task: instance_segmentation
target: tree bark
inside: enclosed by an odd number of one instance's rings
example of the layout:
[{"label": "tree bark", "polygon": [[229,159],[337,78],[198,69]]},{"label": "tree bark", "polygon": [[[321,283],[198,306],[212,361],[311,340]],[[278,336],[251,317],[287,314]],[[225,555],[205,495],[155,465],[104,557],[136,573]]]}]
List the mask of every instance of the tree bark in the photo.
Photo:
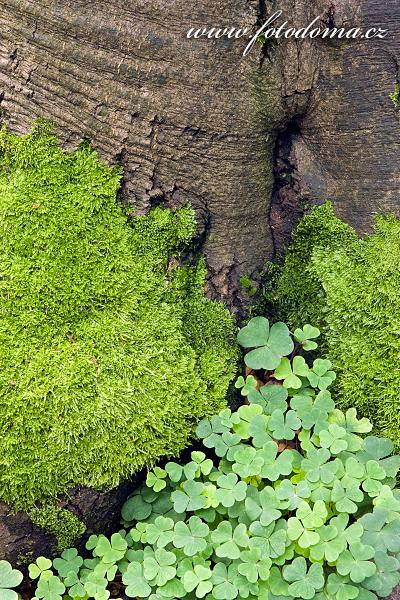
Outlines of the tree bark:
[{"label": "tree bark", "polygon": [[[331,198],[340,214],[362,233],[370,228],[373,212],[379,210],[399,212],[399,113],[388,98],[398,78],[400,4],[394,0],[282,0],[278,3],[265,0],[206,0],[190,4],[184,0],[7,0],[0,4],[0,103],[4,120],[15,132],[26,132],[36,117],[54,118],[66,147],[74,147],[81,138],[89,138],[104,159],[124,164],[123,198],[136,214],[144,214],[157,202],[176,207],[190,201],[196,210],[199,222],[198,245],[208,262],[208,295],[221,298],[234,310],[241,307],[240,277],[246,275],[257,277],[267,260],[282,253],[305,204]],[[329,25],[388,27],[390,34],[385,40],[365,40],[334,43],[321,40],[281,41],[275,45],[256,46],[246,58],[241,55],[248,41],[187,39],[185,34],[191,27],[232,26],[249,28],[253,33],[279,6],[291,26],[305,26],[317,16]],[[0,526],[6,533],[16,526],[3,506]],[[0,556],[14,556],[13,532],[7,546],[0,539]],[[102,528],[115,521],[115,510],[111,517],[103,516]]]},{"label": "tree bark", "polygon": [[287,169],[291,176],[289,181],[277,186],[273,202],[272,226],[277,228],[276,246],[280,254],[285,245],[294,205],[332,200],[338,215],[350,224],[362,235],[371,230],[374,214],[381,212],[400,215],[400,199],[398,193],[400,178],[400,113],[389,97],[399,80],[400,40],[400,3],[394,0],[383,3],[379,0],[363,0],[356,2],[332,2],[331,24],[353,26],[360,25],[366,28],[378,26],[389,30],[389,35],[383,40],[360,40],[343,43],[319,44],[314,57],[317,73],[305,112],[296,116],[283,139],[277,154],[277,172]]}]

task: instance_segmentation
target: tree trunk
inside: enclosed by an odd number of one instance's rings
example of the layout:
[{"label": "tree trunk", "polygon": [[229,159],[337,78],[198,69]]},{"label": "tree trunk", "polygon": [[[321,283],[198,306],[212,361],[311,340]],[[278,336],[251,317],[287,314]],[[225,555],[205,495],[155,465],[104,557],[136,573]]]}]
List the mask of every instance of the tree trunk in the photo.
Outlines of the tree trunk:
[{"label": "tree trunk", "polygon": [[[83,137],[90,139],[103,158],[124,164],[123,199],[142,215],[157,203],[176,206],[189,202],[196,208],[199,224],[198,247],[207,259],[209,296],[221,298],[232,308],[241,307],[240,276],[257,276],[266,261],[282,252],[306,202],[332,199],[339,214],[363,233],[371,226],[371,213],[380,210],[399,212],[397,197],[399,178],[399,114],[388,97],[398,79],[400,5],[397,0],[283,0],[279,4],[291,26],[305,26],[319,15],[328,25],[379,26],[392,30],[385,40],[330,42],[322,40],[283,41],[261,49],[257,44],[246,58],[242,54],[249,39],[233,40],[186,39],[189,28],[237,26],[255,31],[278,6],[265,0],[206,0],[191,4],[183,0],[9,0],[0,4],[0,101],[3,118],[14,131],[26,132],[36,117],[55,119],[66,146],[74,146]],[[0,540],[0,556],[14,556],[13,540],[6,545]]]}]

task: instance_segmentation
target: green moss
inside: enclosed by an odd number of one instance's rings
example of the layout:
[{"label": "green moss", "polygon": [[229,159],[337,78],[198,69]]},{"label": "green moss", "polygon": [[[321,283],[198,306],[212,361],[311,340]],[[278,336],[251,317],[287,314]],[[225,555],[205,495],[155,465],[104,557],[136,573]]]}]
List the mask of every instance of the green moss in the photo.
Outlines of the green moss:
[{"label": "green moss", "polygon": [[188,207],[175,212],[158,208],[145,217],[134,218],[130,223],[116,200],[121,173],[102,164],[93,150],[85,143],[72,153],[63,151],[45,125],[38,124],[30,134],[21,138],[2,129],[0,144],[0,498],[18,508],[31,508],[37,500],[46,501],[77,485],[110,488],[144,466],[152,465],[159,457],[175,455],[188,443],[198,419],[216,412],[225,402],[225,394],[234,372],[237,351],[232,339],[234,327],[230,314],[219,304],[208,301],[203,295],[204,267],[171,267],[170,257],[191,240],[195,225],[193,211]]},{"label": "green moss", "polygon": [[396,82],[394,87],[394,91],[388,95],[391,100],[396,109],[400,109],[400,86],[399,82]]},{"label": "green moss", "polygon": [[400,370],[398,366],[400,351],[400,221],[393,217],[378,217],[375,234],[331,254],[321,249],[315,252],[313,260],[315,271],[325,289],[329,330],[329,355],[339,374],[336,389],[340,405],[344,407],[355,406],[363,416],[367,416],[373,421],[377,433],[390,437],[400,450]]},{"label": "green moss", "polygon": [[398,367],[400,343],[400,221],[393,217],[381,217],[377,218],[375,234],[360,240],[351,228],[335,217],[331,205],[327,204],[316,208],[302,220],[294,236],[293,244],[289,250],[284,265],[275,272],[275,278],[266,295],[269,303],[269,311],[289,322],[292,328],[306,322],[320,326],[324,335],[324,347],[338,375],[335,385],[336,402],[343,408],[355,406],[361,415],[366,416],[374,423],[376,433],[390,437],[400,450],[400,371]]},{"label": "green moss", "polygon": [[35,557],[35,555],[33,551],[28,551],[30,552],[22,553],[18,554],[17,559],[15,565],[22,568],[27,566],[32,562],[34,561]]},{"label": "green moss", "polygon": [[85,525],[69,510],[58,508],[52,505],[49,505],[40,509],[36,508],[30,510],[29,515],[33,523],[51,533],[57,538],[57,550],[60,552],[67,548],[73,547],[77,539],[85,533],[86,529]]},{"label": "green moss", "polygon": [[264,304],[266,312],[276,320],[281,320],[288,323],[291,328],[301,327],[304,323],[312,323],[319,326],[324,330],[326,325],[325,313],[326,309],[325,291],[314,269],[312,258],[314,251],[319,248],[325,248],[328,253],[347,246],[357,239],[355,232],[350,227],[335,216],[331,202],[312,208],[310,213],[305,215],[294,232],[292,243],[287,252],[283,266],[273,265],[267,265],[267,284],[264,291]]}]

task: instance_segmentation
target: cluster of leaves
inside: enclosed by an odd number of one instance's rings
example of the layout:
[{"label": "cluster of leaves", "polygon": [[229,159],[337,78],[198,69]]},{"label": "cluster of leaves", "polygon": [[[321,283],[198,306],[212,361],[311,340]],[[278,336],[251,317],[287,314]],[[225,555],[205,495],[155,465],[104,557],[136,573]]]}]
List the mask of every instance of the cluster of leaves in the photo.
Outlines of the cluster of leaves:
[{"label": "cluster of leaves", "polygon": [[319,331],[309,325],[291,335],[283,323],[270,326],[265,318],[255,318],[239,333],[239,342],[249,350],[245,363],[258,369],[236,383],[247,403],[234,412],[227,408],[198,425],[197,433],[206,451],[192,451],[190,461],[183,465],[172,461],[149,472],[145,483],[124,505],[122,515],[125,528],[111,537],[92,536],[86,545],[94,557],[84,560],[73,550],[67,551],[51,565],[50,561],[31,565],[31,576],[39,578],[36,599],[59,600],[66,591],[70,598],[109,599],[111,584],[129,598],[232,600],[238,599],[287,600],[294,598],[325,600],[372,600],[389,595],[400,579],[400,494],[395,488],[395,477],[400,466],[400,457],[392,455],[393,445],[389,440],[362,436],[372,430],[368,419],[358,419],[354,408],[344,413],[336,409],[328,388],[334,378],[329,361],[315,361],[310,368],[300,353],[315,347]]},{"label": "cluster of leaves", "polygon": [[[145,465],[154,464],[161,456],[178,454],[187,444],[200,420],[224,407],[227,388],[236,368],[237,348],[234,342],[235,327],[230,313],[220,304],[207,300],[203,293],[205,270],[202,264],[187,268],[179,265],[180,248],[190,242],[195,229],[194,211],[188,206],[176,211],[157,208],[147,216],[130,218],[116,200],[122,171],[107,167],[87,144],[81,144],[74,153],[63,150],[47,126],[39,123],[29,135],[19,137],[2,128],[0,132],[0,416],[2,427],[0,439],[0,498],[18,509],[29,510],[38,504],[43,505],[78,485],[110,488]],[[65,512],[56,516],[49,510],[33,513],[37,522],[55,532],[58,527],[79,533],[82,527]]]}]

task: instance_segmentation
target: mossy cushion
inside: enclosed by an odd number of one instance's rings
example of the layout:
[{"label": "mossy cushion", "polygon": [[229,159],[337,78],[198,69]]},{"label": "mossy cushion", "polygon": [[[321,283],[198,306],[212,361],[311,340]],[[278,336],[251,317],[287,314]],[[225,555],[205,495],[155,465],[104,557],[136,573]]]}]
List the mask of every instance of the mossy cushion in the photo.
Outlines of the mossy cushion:
[{"label": "mossy cushion", "polygon": [[375,233],[360,240],[354,230],[335,216],[330,203],[315,208],[304,217],[293,237],[293,243],[288,251],[286,259],[267,295],[268,304],[279,317],[295,328],[303,321],[319,326],[323,332],[324,346],[338,376],[335,385],[336,402],[341,408],[356,407],[360,414],[369,418],[374,424],[376,433],[390,437],[400,451],[400,370],[399,366],[400,352],[400,220],[392,216],[381,216],[376,219]]},{"label": "mossy cushion", "polygon": [[330,328],[326,333],[329,343],[329,355],[339,373],[336,388],[340,405],[347,407],[354,406],[363,416],[367,416],[374,423],[375,431],[392,439],[398,451],[400,447],[400,234],[400,221],[393,216],[376,218],[375,233],[333,253],[318,249],[313,256],[314,269],[322,284],[326,295],[327,319]]},{"label": "mossy cushion", "polygon": [[38,500],[52,499],[76,485],[108,488],[164,455],[176,455],[187,444],[199,419],[214,414],[224,405],[227,388],[235,370],[236,350],[233,340],[233,320],[223,306],[203,297],[204,266],[180,267],[168,259],[190,240],[194,231],[194,216],[190,207],[175,211],[155,209],[148,216],[129,219],[115,200],[121,177],[120,170],[106,167],[86,143],[71,153],[62,150],[47,127],[39,123],[28,136],[18,137],[2,128],[0,141],[0,498],[17,508],[28,509]]},{"label": "mossy cushion", "polygon": [[[314,251],[319,248],[325,248],[329,254],[337,249],[347,247],[357,240],[357,235],[353,229],[335,216],[331,202],[312,208],[314,209],[303,217],[293,234],[293,240],[287,251],[283,266],[269,263],[268,270],[272,275],[265,290],[264,304],[266,312],[276,320],[287,322],[292,329],[300,327],[305,323],[319,324],[324,330],[326,306],[326,301],[324,289],[314,269],[312,259]],[[320,346],[325,347],[325,339],[321,339]]]}]

